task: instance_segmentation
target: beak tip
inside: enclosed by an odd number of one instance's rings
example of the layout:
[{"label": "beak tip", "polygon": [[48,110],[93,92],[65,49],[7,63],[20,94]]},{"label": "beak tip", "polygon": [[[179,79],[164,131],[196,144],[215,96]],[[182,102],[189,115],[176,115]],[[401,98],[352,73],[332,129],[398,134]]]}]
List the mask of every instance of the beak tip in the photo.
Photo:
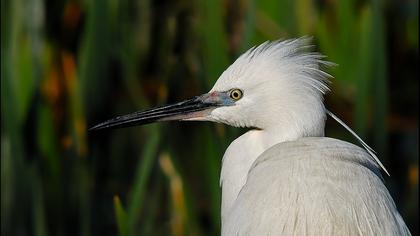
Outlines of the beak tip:
[{"label": "beak tip", "polygon": [[104,128],[101,124],[97,124],[99,125],[91,126],[93,127],[88,128],[88,132],[92,132],[100,130]]}]

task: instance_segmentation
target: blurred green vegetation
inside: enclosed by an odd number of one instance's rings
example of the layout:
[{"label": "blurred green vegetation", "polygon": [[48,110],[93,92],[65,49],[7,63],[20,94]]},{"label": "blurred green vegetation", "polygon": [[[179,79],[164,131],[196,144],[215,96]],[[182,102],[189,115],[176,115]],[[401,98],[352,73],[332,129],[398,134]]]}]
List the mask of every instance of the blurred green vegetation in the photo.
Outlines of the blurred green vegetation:
[{"label": "blurred green vegetation", "polygon": [[[60,0],[3,0],[1,4],[1,235],[218,235],[220,228],[220,200],[219,177],[221,158],[228,144],[243,131],[217,124],[199,123],[163,123],[140,127],[91,134],[86,131],[87,127],[113,116],[183,99],[208,91],[224,69],[243,51],[266,40],[312,35],[318,49],[339,66],[330,70],[333,75],[332,92],[326,97],[327,106],[346,121],[376,150],[391,174],[385,181],[413,235],[418,233],[418,0],[376,0],[262,0],[187,1],[177,0]],[[328,121],[327,135],[355,142],[352,138],[334,122]]]}]

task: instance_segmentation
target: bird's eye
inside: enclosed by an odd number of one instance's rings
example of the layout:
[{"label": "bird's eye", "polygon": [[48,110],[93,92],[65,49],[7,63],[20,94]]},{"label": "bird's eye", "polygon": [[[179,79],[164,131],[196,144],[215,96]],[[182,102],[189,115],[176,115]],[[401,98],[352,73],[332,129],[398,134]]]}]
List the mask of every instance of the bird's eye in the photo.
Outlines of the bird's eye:
[{"label": "bird's eye", "polygon": [[243,94],[243,92],[239,89],[232,89],[230,92],[230,97],[235,100],[238,100],[242,98]]}]

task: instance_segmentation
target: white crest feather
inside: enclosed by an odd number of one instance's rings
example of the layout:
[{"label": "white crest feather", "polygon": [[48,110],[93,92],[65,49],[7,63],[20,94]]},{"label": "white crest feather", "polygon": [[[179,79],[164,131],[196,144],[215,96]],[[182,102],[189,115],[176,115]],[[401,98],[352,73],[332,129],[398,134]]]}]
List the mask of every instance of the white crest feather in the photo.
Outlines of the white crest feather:
[{"label": "white crest feather", "polygon": [[301,38],[286,40],[267,41],[257,46],[253,47],[244,53],[228,68],[225,71],[217,82],[212,90],[221,90],[233,84],[246,82],[243,80],[255,80],[256,76],[260,80],[265,80],[258,74],[266,72],[281,74],[287,72],[293,73],[293,80],[310,86],[317,90],[323,94],[329,91],[328,85],[329,79],[333,77],[324,71],[319,67],[326,66],[326,67],[335,65],[334,63],[323,60],[325,56],[312,50],[315,46],[310,44],[313,39],[310,37],[301,37]]},{"label": "white crest feather", "polygon": [[360,138],[357,134],[340,119],[334,114],[331,111],[327,110],[326,109],[327,114],[331,117],[341,125],[355,137],[358,141],[364,148],[378,165],[385,171],[388,176],[390,176],[389,172],[387,170],[375,154],[375,151]]}]

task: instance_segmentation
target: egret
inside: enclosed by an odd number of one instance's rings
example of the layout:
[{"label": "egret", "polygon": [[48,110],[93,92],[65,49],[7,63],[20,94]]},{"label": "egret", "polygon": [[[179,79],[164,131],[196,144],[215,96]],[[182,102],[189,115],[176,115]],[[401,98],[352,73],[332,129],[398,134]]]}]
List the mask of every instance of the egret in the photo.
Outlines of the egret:
[{"label": "egret", "polygon": [[[222,222],[222,235],[411,235],[382,180],[381,169],[388,173],[371,148],[366,144],[341,120],[325,108],[322,96],[329,91],[328,83],[331,76],[322,69],[332,64],[324,60],[324,56],[314,51],[309,36],[290,40],[266,42],[247,51],[222,73],[212,89],[207,93],[182,102],[120,116],[94,126],[91,130],[126,127],[160,121],[178,120],[218,122],[237,127],[246,127],[250,129],[231,143],[223,155],[220,183],[222,190],[221,218]],[[341,140],[325,137],[324,131],[327,115],[331,116],[355,136],[364,148]]]}]

